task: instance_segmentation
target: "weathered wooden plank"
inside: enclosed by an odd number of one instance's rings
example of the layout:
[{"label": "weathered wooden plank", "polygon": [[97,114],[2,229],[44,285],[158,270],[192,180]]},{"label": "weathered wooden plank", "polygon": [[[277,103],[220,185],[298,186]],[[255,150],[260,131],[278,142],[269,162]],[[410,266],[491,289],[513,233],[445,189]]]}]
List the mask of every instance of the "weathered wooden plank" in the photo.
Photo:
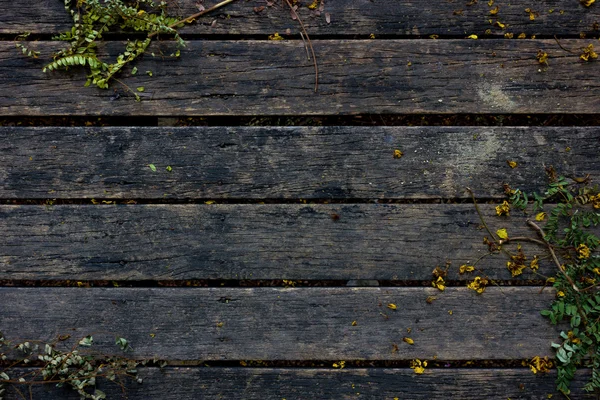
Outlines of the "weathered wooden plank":
[{"label": "weathered wooden plank", "polygon": [[[468,400],[493,399],[503,400],[512,399],[547,400],[549,395],[560,398],[555,389],[556,372],[534,376],[527,368],[513,369],[432,368],[417,376],[411,369],[387,368],[367,368],[338,370],[318,368],[171,368],[161,369],[153,368],[140,368],[138,376],[142,377],[144,383],[138,384],[129,379],[124,381],[128,399],[152,399],[179,400],[203,398],[246,399],[250,400],[277,399],[345,399],[368,398],[391,399],[395,398],[433,400],[460,399]],[[55,388],[50,385],[35,385],[33,392],[35,399],[46,400],[59,398],[67,400],[80,398],[69,391]],[[587,374],[578,374],[572,385],[572,398],[596,398],[582,391]],[[99,388],[107,394],[107,398],[121,398],[123,391],[118,385],[103,382],[99,379]],[[16,400],[16,395],[12,393],[5,399]],[[31,370],[19,368],[14,370],[23,373]]]},{"label": "weathered wooden plank", "polygon": [[[375,2],[367,0],[338,0],[325,3],[325,9],[320,17],[315,17],[313,12],[303,6],[298,11],[311,35],[412,35],[464,35],[477,34],[483,36],[485,31],[490,29],[493,36],[501,36],[507,32],[522,33],[540,35],[579,35],[581,31],[594,35],[593,23],[600,21],[600,14],[597,7],[586,8],[575,1],[557,0],[533,4],[525,0],[498,2],[490,7],[485,0],[471,6],[465,6],[469,1],[433,2],[422,0],[399,3],[393,0],[382,0]],[[236,2],[203,18],[199,22],[184,29],[183,33],[207,34],[269,35],[276,31],[282,33],[289,29],[295,34],[299,29],[298,23],[292,19],[289,11],[280,7],[280,3],[259,13],[254,13],[253,8],[267,5],[264,1],[254,0]],[[22,2],[7,0],[0,0],[0,9],[4,10],[0,18],[0,33],[13,34],[28,31],[36,33],[53,34],[70,29],[70,19],[63,6],[63,2],[55,0],[43,0],[35,2]],[[186,16],[198,12],[194,0],[180,0],[171,9],[175,15]],[[509,25],[503,30],[491,25],[497,20]],[[496,17],[491,16],[489,11],[497,6],[501,7]],[[531,21],[526,8],[532,9],[537,16]],[[331,24],[326,23],[325,12],[330,14]]]},{"label": "weathered wooden plank", "polygon": [[[540,293],[539,287],[489,287],[482,296],[467,288],[448,288],[442,293],[433,288],[144,288],[0,288],[0,313],[5,336],[9,341],[13,337],[48,340],[59,334],[73,335],[63,345],[70,346],[72,341],[95,332],[105,332],[104,340],[96,334],[97,351],[115,352],[114,335],[126,337],[133,348],[131,357],[179,360],[409,360],[414,358],[448,360],[490,360],[527,359],[537,355],[551,355],[551,341],[558,337],[559,330],[539,313],[550,305],[555,295],[551,289]],[[432,304],[426,304],[426,298],[432,295],[438,296]],[[414,340],[413,346],[402,341],[406,335]],[[389,303],[397,304],[397,311],[386,308]]]},{"label": "weathered wooden plank", "polygon": [[[452,261],[447,279],[472,279],[457,272],[460,264],[474,262],[488,251],[476,212],[472,204],[391,205],[387,204],[340,205],[207,205],[126,205],[80,206],[76,205],[44,206],[0,206],[0,279],[123,280],[250,279],[324,279],[431,280],[434,267]],[[491,227],[506,228],[511,236],[536,235],[525,225],[523,217],[494,217],[494,205],[482,206]],[[491,279],[512,279],[503,256],[485,258],[478,264]],[[554,268],[548,262],[539,272],[552,275]],[[525,248],[528,255],[541,254],[541,249]],[[518,279],[536,279],[534,275],[526,273]]]},{"label": "weathered wooden plank", "polygon": [[[479,196],[504,198],[502,183],[528,191],[544,191],[546,184],[544,166],[554,165],[559,173],[578,176],[585,173],[600,176],[597,145],[600,141],[600,129],[531,127],[522,128],[438,127],[301,127],[75,128],[0,128],[0,198],[10,199],[83,198],[128,199],[136,198],[149,199],[375,199],[468,198],[465,187],[472,187]],[[393,159],[394,149],[400,149],[405,153],[401,159]],[[519,167],[511,170],[506,160],[518,161]],[[147,166],[151,163],[157,167],[156,173]]]},{"label": "weathered wooden plank", "polygon": [[[37,60],[17,57],[12,43],[0,43],[0,115],[151,115],[155,116],[184,115],[306,115],[380,113],[398,114],[403,113],[600,113],[600,98],[596,95],[600,79],[600,69],[592,62],[582,62],[577,53],[567,53],[553,40],[425,40],[338,41],[313,41],[320,65],[320,83],[318,93],[314,92],[314,70],[301,41],[191,41],[182,52],[181,60],[148,56],[138,64],[138,70],[153,70],[153,78],[143,74],[123,78],[131,88],[144,86],[143,101],[137,103],[130,93],[116,85],[114,91],[82,87],[85,71],[76,69],[67,73],[55,72],[43,74],[41,68],[53,49],[62,45],[54,42],[40,42],[32,45],[42,51],[43,57]],[[577,50],[587,45],[589,40],[562,40],[562,46]],[[540,48],[550,53],[549,68],[539,64],[535,57]],[[118,51],[120,43],[106,44],[108,52]],[[162,51],[169,55],[168,43],[161,43]]]}]

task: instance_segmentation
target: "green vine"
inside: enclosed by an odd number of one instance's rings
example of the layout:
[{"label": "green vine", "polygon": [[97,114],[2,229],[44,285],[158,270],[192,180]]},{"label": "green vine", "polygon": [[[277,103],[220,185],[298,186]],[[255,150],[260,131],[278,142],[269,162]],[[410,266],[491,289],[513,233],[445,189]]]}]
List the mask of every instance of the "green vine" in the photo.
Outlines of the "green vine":
[{"label": "green vine", "polygon": [[[598,234],[600,225],[600,196],[598,187],[589,185],[589,176],[578,178],[557,177],[554,169],[550,168],[546,170],[550,179],[548,189],[542,194],[533,193],[529,194],[505,185],[505,191],[510,200],[495,208],[499,218],[506,216],[514,209],[522,211],[527,218],[526,223],[537,237],[513,237],[503,228],[496,232],[497,237],[487,228],[492,238],[484,240],[491,253],[503,253],[508,257],[507,266],[513,276],[520,275],[527,267],[537,274],[538,262],[545,255],[535,255],[530,261],[521,248],[520,242],[529,242],[541,247],[556,268],[556,277],[547,277],[546,282],[553,285],[556,291],[556,298],[548,309],[541,311],[542,315],[548,318],[552,324],[568,323],[570,329],[561,332],[558,343],[553,343],[557,373],[557,389],[565,395],[570,394],[570,385],[578,367],[591,368],[591,377],[583,389],[590,392],[600,392],[600,290],[600,238]],[[533,372],[545,372],[551,364],[537,357],[529,364]],[[510,252],[508,245],[518,243],[517,252]],[[488,227],[480,213],[483,225]]]}]

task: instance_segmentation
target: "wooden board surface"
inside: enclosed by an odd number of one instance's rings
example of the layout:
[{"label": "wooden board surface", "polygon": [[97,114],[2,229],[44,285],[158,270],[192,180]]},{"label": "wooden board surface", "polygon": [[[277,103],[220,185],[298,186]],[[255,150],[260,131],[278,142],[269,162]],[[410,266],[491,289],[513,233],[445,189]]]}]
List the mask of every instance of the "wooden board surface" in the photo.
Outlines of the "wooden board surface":
[{"label": "wooden board surface", "polygon": [[[592,25],[600,20],[600,13],[595,5],[588,9],[576,1],[559,0],[544,3],[521,0],[506,2],[497,1],[490,7],[485,0],[471,6],[466,5],[470,1],[434,2],[423,0],[399,3],[394,0],[338,0],[325,2],[325,10],[319,18],[305,6],[300,7],[299,13],[311,35],[393,35],[427,36],[432,34],[443,35],[464,35],[477,34],[482,36],[490,28],[492,37],[502,36],[507,32],[514,32],[516,37],[521,31],[529,35],[570,35],[578,37],[580,33],[597,34]],[[207,35],[216,34],[261,35],[267,36],[277,32],[283,33],[290,29],[295,35],[299,30],[298,22],[292,20],[289,10],[280,8],[281,3],[257,13],[252,10],[256,7],[266,6],[266,2],[258,0],[238,1],[200,19],[198,23],[185,28],[182,33]],[[9,0],[0,0],[0,33],[13,34],[26,32],[53,34],[71,29],[70,20],[61,0],[44,0],[33,2],[17,2]],[[173,10],[174,15],[186,16],[198,12],[194,0],[179,0]],[[508,24],[504,30],[494,26],[490,20]],[[490,10],[500,6],[496,17],[490,15]],[[535,19],[531,21],[527,8],[534,10]],[[324,13],[329,13],[331,24],[327,23]],[[204,3],[206,8],[216,2]],[[306,6],[312,1],[300,2]]]},{"label": "wooden board surface", "polygon": [[[314,92],[314,71],[301,41],[190,41],[179,59],[146,56],[137,66],[140,71],[153,70],[153,77],[143,74],[121,76],[130,88],[144,87],[141,102],[136,102],[131,94],[117,84],[110,91],[83,87],[85,72],[79,69],[44,74],[41,69],[53,50],[63,45],[57,42],[32,43],[43,55],[37,60],[18,57],[13,43],[0,42],[0,115],[32,116],[37,115],[149,115],[153,116],[194,115],[307,115],[385,113],[511,113],[518,114],[541,113],[600,113],[600,99],[597,95],[600,71],[595,62],[582,63],[577,50],[589,45],[590,40],[563,40],[561,45],[576,52],[569,53],[559,48],[555,40],[434,40],[430,40],[314,41],[320,67],[320,84],[318,92]],[[535,56],[541,48],[550,54],[548,68],[538,63]],[[170,54],[173,50],[167,42],[150,49],[157,54]],[[120,51],[121,43],[107,43],[106,50],[112,53]]]},{"label": "wooden board surface", "polygon": [[[385,205],[381,204],[287,205],[202,205],[118,205],[0,206],[0,279],[121,280],[250,279],[323,279],[431,280],[433,268],[452,261],[447,278],[466,280],[472,277],[457,274],[462,263],[472,263],[489,251],[482,241],[485,235],[472,204]],[[536,236],[525,224],[525,217],[495,217],[494,205],[481,205],[492,229],[507,228],[510,236]],[[504,256],[484,258],[478,265],[491,279],[511,279]],[[551,263],[545,263],[539,271],[543,274],[556,273]],[[543,254],[539,248],[525,247],[527,255]],[[543,279],[536,275],[525,273],[518,279]]]},{"label": "wooden board surface", "polygon": [[[547,400],[550,393],[555,399],[561,396],[554,389],[555,372],[535,376],[528,368],[513,369],[431,368],[421,375],[416,375],[411,369],[381,368],[346,368],[342,370],[297,368],[169,368],[160,369],[156,368],[139,368],[139,375],[143,380],[142,385],[130,380],[125,380],[127,399],[154,399],[179,400],[196,399],[200,396],[210,399],[219,398],[227,399],[268,400],[332,399],[373,398],[391,400],[395,398],[434,400],[456,399],[471,400],[489,399],[500,400],[512,399]],[[78,399],[72,392],[47,385],[34,385],[34,399],[45,400],[60,398],[65,400]],[[582,388],[587,378],[586,374],[577,374],[571,387],[577,398],[596,398],[592,395],[586,395]],[[109,399],[123,397],[120,386],[99,380],[99,388],[104,391]],[[5,400],[17,400],[13,391]],[[32,370],[16,369],[21,374]]]},{"label": "wooden board surface", "polygon": [[[0,288],[0,313],[5,337],[9,340],[19,338],[49,340],[60,334],[71,334],[73,340],[97,332],[105,332],[96,336],[97,350],[115,352],[114,335],[126,337],[133,348],[132,357],[186,360],[408,360],[415,358],[447,360],[523,359],[551,354],[551,342],[557,339],[559,330],[540,315],[540,311],[549,306],[555,295],[550,289],[540,293],[539,287],[489,287],[482,296],[467,288],[448,288],[443,293],[433,288],[312,288]],[[428,296],[438,296],[432,304],[425,303]],[[407,336],[414,340],[413,346],[402,341]],[[391,303],[398,305],[395,311],[386,306]]]},{"label": "wooden board surface", "polygon": [[[543,192],[547,184],[543,167],[553,165],[559,173],[569,176],[600,175],[597,145],[600,141],[600,129],[543,127],[509,128],[477,127],[193,127],[181,128],[153,127],[73,128],[53,127],[49,128],[0,128],[0,181],[0,199],[86,198],[115,199],[318,199],[324,200],[470,198],[464,187],[471,187],[479,197],[504,199],[503,183],[522,190]],[[405,154],[401,159],[392,158],[397,148]],[[511,169],[506,160],[516,161],[519,167]],[[149,164],[156,166],[156,173],[150,169]]]}]

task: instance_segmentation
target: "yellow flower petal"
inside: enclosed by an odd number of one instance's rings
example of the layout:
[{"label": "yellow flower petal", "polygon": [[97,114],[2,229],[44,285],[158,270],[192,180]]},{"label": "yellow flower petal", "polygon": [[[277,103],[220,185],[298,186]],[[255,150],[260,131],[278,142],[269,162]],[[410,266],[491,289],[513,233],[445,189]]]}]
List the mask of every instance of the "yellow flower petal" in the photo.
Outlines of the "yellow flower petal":
[{"label": "yellow flower petal", "polygon": [[503,229],[498,229],[496,232],[499,238],[504,240],[508,239],[508,234],[506,229],[502,228]]},{"label": "yellow flower petal", "polygon": [[541,212],[535,215],[537,216],[535,217],[536,221],[542,221],[546,218],[546,214],[545,212]]}]

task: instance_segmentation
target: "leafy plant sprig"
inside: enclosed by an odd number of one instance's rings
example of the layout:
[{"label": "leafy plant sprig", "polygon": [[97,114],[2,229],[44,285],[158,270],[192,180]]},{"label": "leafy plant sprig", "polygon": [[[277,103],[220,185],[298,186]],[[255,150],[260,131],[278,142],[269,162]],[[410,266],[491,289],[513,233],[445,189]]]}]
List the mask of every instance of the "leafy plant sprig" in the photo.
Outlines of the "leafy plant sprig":
[{"label": "leafy plant sprig", "polygon": [[[7,352],[17,352],[16,361],[5,367],[0,366],[0,400],[4,398],[8,385],[12,385],[15,390],[23,399],[27,398],[19,388],[41,384],[50,384],[59,387],[68,387],[76,391],[82,399],[100,400],[106,398],[106,394],[96,387],[98,378],[103,378],[122,386],[121,377],[137,379],[137,366],[143,362],[132,360],[118,356],[99,355],[90,351],[94,341],[93,336],[89,335],[78,341],[71,349],[60,350],[58,344],[70,338],[69,335],[59,336],[55,341],[48,343],[40,341],[25,341],[17,344],[7,341],[0,332],[0,361],[7,363]],[[116,337],[115,343],[123,352],[130,349],[129,343],[125,338]],[[37,365],[34,369],[18,375],[13,367],[20,365],[24,366]]]},{"label": "leafy plant sprig", "polygon": [[[511,201],[496,207],[497,216],[508,215],[511,208],[523,211],[526,216],[531,212],[535,213],[535,221],[527,218],[526,223],[539,237],[512,237],[504,230],[502,237],[497,238],[491,233],[492,239],[487,241],[491,253],[504,253],[508,255],[507,267],[515,277],[526,268],[527,258],[519,245],[517,254],[510,253],[505,247],[513,242],[527,241],[542,247],[557,269],[556,276],[547,279],[547,283],[552,283],[556,291],[556,298],[548,309],[540,312],[554,324],[569,323],[569,330],[560,332],[560,342],[552,344],[555,354],[558,374],[557,389],[567,396],[570,392],[570,385],[578,367],[591,368],[591,377],[584,387],[585,391],[600,392],[600,253],[600,238],[598,234],[600,226],[600,195],[598,187],[589,185],[589,176],[578,178],[559,177],[550,167],[547,171],[550,181],[548,188],[543,194],[529,194],[505,185],[505,191]],[[530,265],[532,271],[537,271],[537,254]],[[483,218],[479,212],[483,225],[491,232]]]},{"label": "leafy plant sprig", "polygon": [[[70,42],[68,47],[58,51],[53,56],[53,61],[43,67],[44,72],[79,66],[87,67],[88,72],[85,86],[93,85],[105,90],[118,72],[144,54],[147,50],[153,37],[160,34],[173,36],[179,48],[185,47],[185,43],[178,33],[178,29],[202,15],[230,3],[235,0],[226,0],[200,12],[183,19],[167,15],[167,1],[156,3],[152,0],[64,0],[64,7],[74,21],[71,29],[53,38],[55,40]],[[107,33],[118,28],[122,31],[146,34],[146,39],[127,40],[124,50],[111,61],[99,57],[97,52],[99,40]],[[16,47],[26,56],[38,58],[40,53],[28,47],[22,43],[30,34],[26,33],[17,37]],[[169,56],[179,57],[180,49]],[[140,96],[132,91],[138,101]]]},{"label": "leafy plant sprig", "polygon": [[126,1],[122,0],[77,0],[75,4],[72,0],[64,0],[65,8],[74,21],[71,30],[58,35],[53,39],[69,42],[69,47],[61,50],[54,54],[53,61],[43,68],[44,72],[76,66],[87,66],[89,73],[87,77],[86,86],[93,85],[103,89],[107,88],[112,78],[127,65],[142,55],[150,44],[151,38],[128,40],[122,53],[118,54],[112,63],[99,58],[97,52],[98,42],[105,34],[116,26],[123,30],[151,34],[161,33],[173,35],[179,46],[186,45],[172,25],[177,23],[178,19],[167,15],[166,9],[167,3],[163,1],[157,5],[151,0]]}]

